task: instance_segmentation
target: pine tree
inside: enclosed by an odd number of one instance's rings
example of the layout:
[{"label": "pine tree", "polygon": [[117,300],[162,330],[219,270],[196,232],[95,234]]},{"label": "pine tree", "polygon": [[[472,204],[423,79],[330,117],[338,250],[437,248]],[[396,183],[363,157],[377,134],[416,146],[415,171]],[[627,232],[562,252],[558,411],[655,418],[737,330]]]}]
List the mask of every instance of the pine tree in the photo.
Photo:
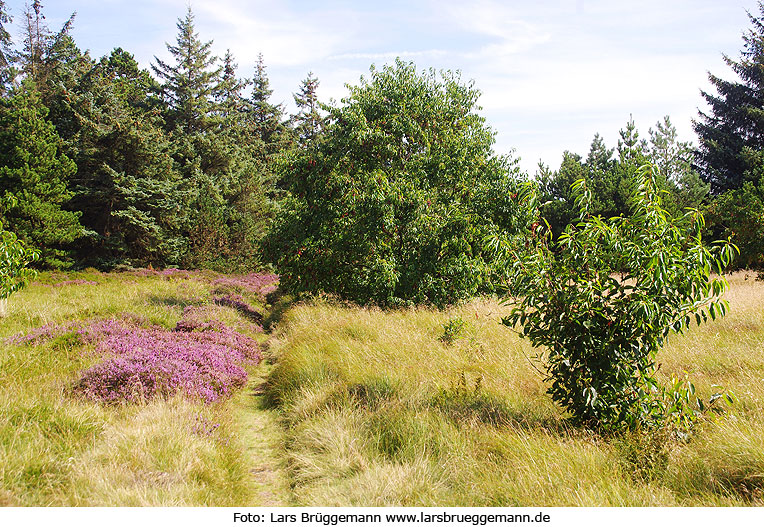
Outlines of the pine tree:
[{"label": "pine tree", "polygon": [[292,121],[294,129],[297,135],[299,144],[303,146],[311,143],[319,134],[323,128],[324,120],[320,111],[320,103],[317,96],[317,90],[320,83],[313,73],[309,72],[307,77],[302,81],[299,92],[293,96],[298,112],[292,116]]},{"label": "pine tree", "polygon": [[743,36],[744,46],[738,62],[724,54],[724,62],[739,76],[739,81],[728,81],[709,73],[709,80],[717,94],[701,91],[702,95],[710,107],[710,113],[700,112],[699,119],[693,123],[700,142],[697,162],[702,178],[711,185],[711,191],[716,194],[741,187],[746,180],[754,181],[751,175],[754,168],[748,162],[752,157],[746,154],[745,150],[761,151],[764,144],[764,2],[759,1],[760,17],[747,13],[752,26]]},{"label": "pine tree", "polygon": [[189,5],[185,18],[177,22],[178,33],[176,45],[167,44],[167,48],[174,59],[175,64],[169,64],[155,57],[156,65],[152,65],[153,72],[162,80],[161,93],[168,107],[168,120],[171,127],[177,127],[187,133],[202,132],[214,125],[213,115],[215,108],[213,98],[219,84],[222,67],[216,67],[217,59],[210,51],[212,41],[202,42],[194,28],[194,15]]},{"label": "pine tree", "polygon": [[46,120],[47,110],[42,104],[31,81],[24,84],[11,99],[0,101],[0,194],[6,204],[2,214],[2,222],[27,244],[41,252],[41,265],[54,268],[67,267],[72,263],[67,250],[69,244],[82,235],[83,230],[78,220],[79,213],[64,210],[64,206],[73,195],[67,188],[67,181],[76,171],[76,165],[61,152],[62,143],[53,125]]},{"label": "pine tree", "polygon": [[625,128],[619,131],[620,138],[618,142],[617,150],[619,157],[621,163],[632,161],[637,162],[644,158],[647,148],[647,142],[643,139],[639,139],[639,133],[631,114]]},{"label": "pine tree", "polygon": [[540,200],[543,205],[540,212],[551,228],[552,234],[555,240],[562,233],[567,225],[577,218],[575,199],[571,187],[576,181],[585,177],[585,166],[582,162],[580,155],[565,151],[563,155],[563,160],[558,170],[552,171],[546,167],[541,167],[538,176]]},{"label": "pine tree", "polygon": [[693,167],[694,154],[695,150],[692,143],[679,141],[676,128],[670,120],[669,116],[665,116],[663,120],[658,122],[655,129],[649,129],[650,142],[648,156],[651,162],[659,169],[659,173],[663,175],[674,194],[679,208],[683,209],[687,207],[698,208],[709,193],[710,186],[702,181],[699,175]]}]

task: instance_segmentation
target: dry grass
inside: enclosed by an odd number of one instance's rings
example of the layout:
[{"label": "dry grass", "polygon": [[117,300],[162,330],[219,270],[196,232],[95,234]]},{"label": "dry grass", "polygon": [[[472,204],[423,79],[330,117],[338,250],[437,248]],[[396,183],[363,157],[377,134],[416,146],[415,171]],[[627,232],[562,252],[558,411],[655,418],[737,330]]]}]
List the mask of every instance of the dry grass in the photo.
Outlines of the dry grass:
[{"label": "dry grass", "polygon": [[[609,441],[566,426],[563,413],[551,404],[533,361],[535,351],[498,323],[504,307],[492,300],[479,300],[444,312],[425,309],[390,311],[348,307],[320,301],[295,306],[285,318],[272,351],[279,357],[271,377],[268,396],[280,408],[287,435],[287,454],[297,502],[302,505],[513,505],[580,506],[760,505],[762,501],[764,410],[764,352],[764,284],[740,274],[731,277],[730,316],[673,338],[660,356],[662,376],[687,373],[705,398],[724,386],[736,394],[739,403],[718,417],[710,414],[687,444],[636,435]],[[451,346],[442,341],[445,324],[457,317],[468,323]]]}]

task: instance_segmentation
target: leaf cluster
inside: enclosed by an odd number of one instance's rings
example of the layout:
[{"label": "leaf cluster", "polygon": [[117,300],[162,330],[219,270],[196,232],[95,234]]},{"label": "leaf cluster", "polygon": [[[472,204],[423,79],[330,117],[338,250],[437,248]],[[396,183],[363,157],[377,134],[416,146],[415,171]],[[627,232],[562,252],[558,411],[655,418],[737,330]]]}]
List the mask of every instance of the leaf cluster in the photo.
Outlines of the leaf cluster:
[{"label": "leaf cluster", "polygon": [[550,395],[557,403],[569,410],[575,422],[598,428],[648,426],[665,420],[671,407],[657,402],[664,396],[655,378],[657,353],[672,332],[682,332],[691,325],[726,314],[727,304],[721,297],[727,285],[723,277],[711,277],[712,271],[720,273],[730,262],[736,249],[730,242],[719,243],[708,249],[702,242],[703,216],[693,209],[679,218],[671,215],[662,207],[655,166],[645,165],[638,170],[630,203],[631,216],[606,219],[588,214],[592,195],[584,180],[577,181],[572,188],[580,213],[578,223],[568,226],[556,242],[552,242],[548,230],[536,229],[524,240],[525,246],[504,245],[513,309],[502,322],[511,327],[520,326],[520,334],[548,352],[544,360]]}]

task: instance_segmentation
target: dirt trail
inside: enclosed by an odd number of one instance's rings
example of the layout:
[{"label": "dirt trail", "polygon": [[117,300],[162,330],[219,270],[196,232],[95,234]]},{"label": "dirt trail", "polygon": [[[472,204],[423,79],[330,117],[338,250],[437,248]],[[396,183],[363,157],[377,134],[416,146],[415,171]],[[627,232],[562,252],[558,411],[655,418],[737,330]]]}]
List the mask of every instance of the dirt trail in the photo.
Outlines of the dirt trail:
[{"label": "dirt trail", "polygon": [[248,463],[255,502],[241,505],[252,506],[286,506],[295,505],[284,464],[283,447],[283,432],[277,420],[278,416],[274,410],[265,407],[262,387],[272,366],[263,362],[252,374],[248,386],[237,394],[232,401],[234,419],[239,429],[239,439],[244,449],[243,456]]}]

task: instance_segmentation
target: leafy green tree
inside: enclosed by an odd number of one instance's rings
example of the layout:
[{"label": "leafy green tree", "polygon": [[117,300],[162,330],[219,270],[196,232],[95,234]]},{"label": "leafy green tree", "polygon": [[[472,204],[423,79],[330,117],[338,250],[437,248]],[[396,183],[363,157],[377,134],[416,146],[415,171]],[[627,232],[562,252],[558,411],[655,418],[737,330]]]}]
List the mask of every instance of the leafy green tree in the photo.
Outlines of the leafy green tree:
[{"label": "leafy green tree", "polygon": [[700,112],[698,120],[693,123],[700,141],[697,162],[702,179],[711,185],[711,192],[718,195],[728,190],[741,188],[745,181],[745,173],[751,173],[752,167],[746,163],[745,147],[758,151],[764,143],[764,76],[764,3],[760,1],[758,5],[760,13],[759,17],[748,13],[752,27],[743,36],[744,45],[740,59],[736,61],[724,54],[724,61],[739,77],[739,81],[728,81],[709,73],[709,80],[716,93],[703,91],[702,95],[710,107],[709,113]]},{"label": "leafy green tree", "polygon": [[372,68],[369,80],[362,78],[360,86],[352,86],[343,106],[331,108],[323,138],[293,152],[285,170],[289,194],[265,243],[266,258],[275,263],[285,290],[334,293],[353,301],[391,306],[412,303],[431,303],[440,305],[455,302],[492,287],[493,262],[483,250],[483,238],[490,234],[519,229],[517,165],[492,153],[493,133],[475,111],[479,92],[452,73],[418,72],[413,64],[399,61],[380,70]]},{"label": "leafy green tree", "polygon": [[11,99],[0,101],[0,194],[6,202],[12,201],[12,205],[3,211],[3,221],[23,241],[41,253],[41,265],[56,268],[69,266],[72,262],[67,250],[68,245],[84,233],[78,219],[79,213],[68,211],[63,208],[73,195],[67,188],[67,181],[76,171],[76,165],[62,153],[62,143],[52,124],[46,120],[47,110],[40,101],[40,97],[30,84],[25,84]]},{"label": "leafy green tree", "polygon": [[29,281],[35,277],[36,272],[26,267],[38,258],[38,254],[19,241],[14,233],[4,230],[2,222],[0,222],[0,317],[6,316],[7,300],[10,295],[26,286]]},{"label": "leafy green tree", "polygon": [[[569,226],[555,242],[542,229],[531,230],[517,242],[495,239],[493,246],[504,258],[513,309],[503,321],[508,327],[520,327],[520,335],[547,352],[543,359],[552,399],[570,412],[573,422],[598,429],[650,428],[667,424],[686,424],[693,418],[690,393],[676,384],[664,390],[656,381],[656,355],[672,332],[681,332],[695,323],[726,313],[726,303],[720,298],[727,285],[723,278],[710,279],[711,270],[721,271],[731,260],[735,247],[728,243],[708,249],[701,238],[704,222],[698,210],[675,218],[662,208],[657,170],[647,164],[637,171],[630,216],[606,219],[589,214],[592,195],[584,179],[578,181],[574,188],[581,213],[577,224]],[[531,211],[538,206],[534,191],[524,192],[523,201]]]}]

